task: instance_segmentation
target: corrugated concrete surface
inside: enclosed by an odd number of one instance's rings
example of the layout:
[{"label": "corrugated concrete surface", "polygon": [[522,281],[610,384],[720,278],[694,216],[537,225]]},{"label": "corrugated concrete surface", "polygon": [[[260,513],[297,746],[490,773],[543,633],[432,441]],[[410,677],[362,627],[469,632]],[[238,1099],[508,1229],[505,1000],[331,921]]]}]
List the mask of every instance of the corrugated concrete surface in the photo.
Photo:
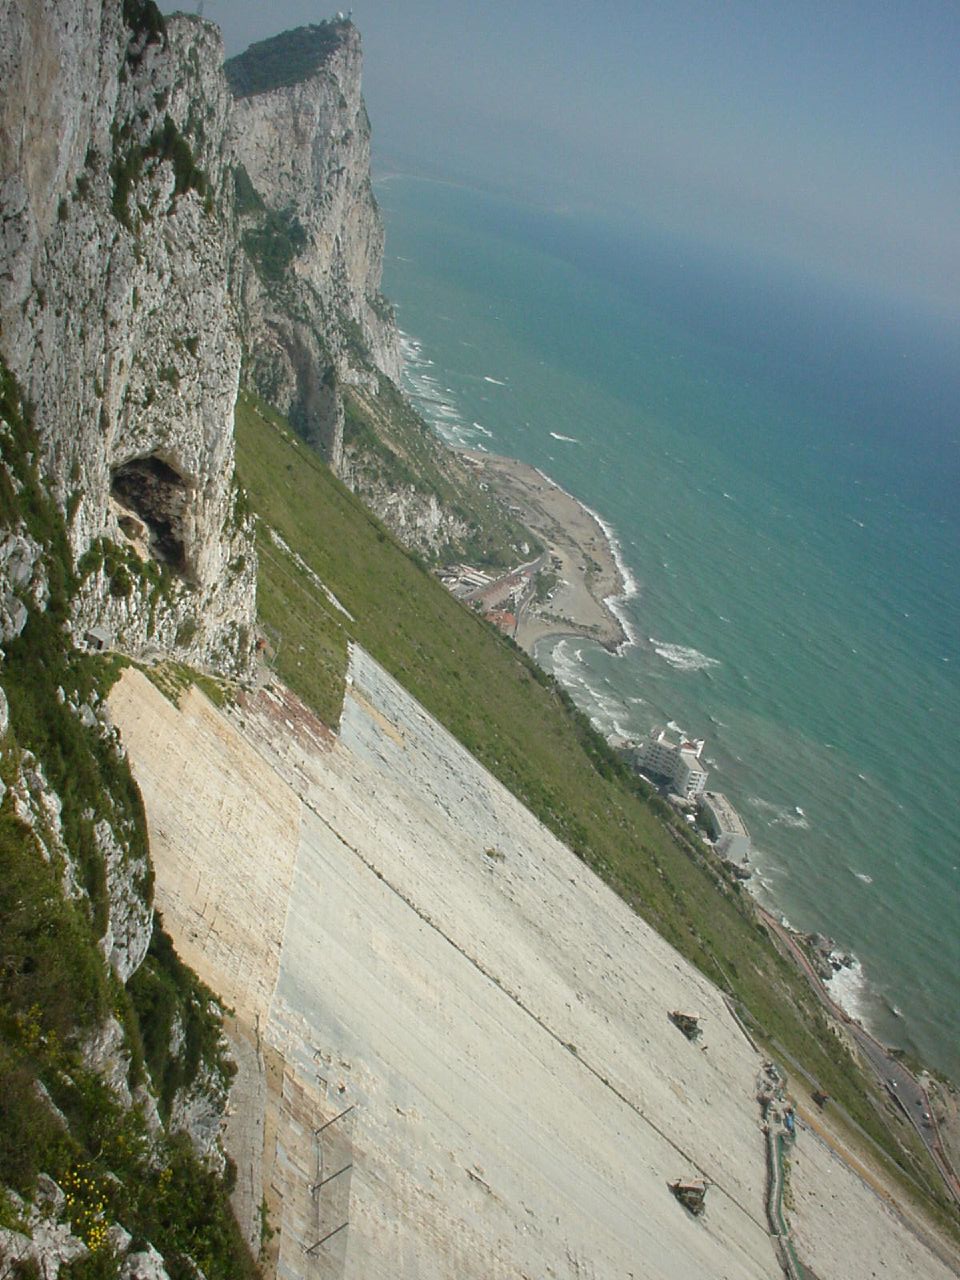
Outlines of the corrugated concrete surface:
[{"label": "corrugated concrete surface", "polygon": [[[159,900],[169,928],[191,964],[259,1027],[284,1062],[282,1088],[273,1091],[275,1150],[265,1152],[265,1178],[282,1201],[281,1276],[355,1280],[619,1277],[649,1280],[744,1280],[780,1274],[764,1219],[764,1156],[755,1091],[758,1060],[713,988],[598,881],[367,656],[354,649],[339,741],[331,739],[283,689],[269,689],[224,719],[195,694],[176,713],[142,677],[128,672],[110,700],[148,804]],[[706,1213],[695,1220],[670,1196],[667,1181],[688,1175],[710,1179]],[[704,1048],[688,1043],[666,1017],[677,1006],[704,1017]],[[310,1253],[306,1251],[343,1222],[350,1223]],[[351,1167],[317,1190],[316,1184],[348,1163]]]}]

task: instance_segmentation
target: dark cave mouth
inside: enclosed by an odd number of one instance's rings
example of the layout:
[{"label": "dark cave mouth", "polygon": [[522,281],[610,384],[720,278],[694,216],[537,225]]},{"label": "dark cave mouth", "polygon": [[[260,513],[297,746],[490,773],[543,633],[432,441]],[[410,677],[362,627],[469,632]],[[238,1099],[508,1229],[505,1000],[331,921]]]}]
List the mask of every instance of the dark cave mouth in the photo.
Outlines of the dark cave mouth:
[{"label": "dark cave mouth", "polygon": [[[149,531],[150,549],[156,559],[168,565],[182,575],[186,574],[187,561],[183,532],[184,516],[189,498],[188,488],[183,478],[173,467],[154,455],[132,459],[114,469],[111,478],[111,494],[118,503],[139,518]],[[129,537],[134,522],[120,518],[120,526]]]}]

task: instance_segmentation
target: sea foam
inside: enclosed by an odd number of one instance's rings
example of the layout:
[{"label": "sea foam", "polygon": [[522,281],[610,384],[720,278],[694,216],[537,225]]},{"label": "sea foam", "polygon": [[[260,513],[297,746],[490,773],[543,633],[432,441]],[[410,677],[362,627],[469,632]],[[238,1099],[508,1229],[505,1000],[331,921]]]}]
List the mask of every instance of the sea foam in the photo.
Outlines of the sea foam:
[{"label": "sea foam", "polygon": [[650,637],[650,641],[656,653],[676,669],[683,671],[695,671],[704,670],[721,665],[719,660],[706,655],[691,647],[666,642]]},{"label": "sea foam", "polygon": [[854,958],[853,966],[840,968],[825,984],[832,999],[854,1019],[865,1025],[868,986],[860,961]]}]

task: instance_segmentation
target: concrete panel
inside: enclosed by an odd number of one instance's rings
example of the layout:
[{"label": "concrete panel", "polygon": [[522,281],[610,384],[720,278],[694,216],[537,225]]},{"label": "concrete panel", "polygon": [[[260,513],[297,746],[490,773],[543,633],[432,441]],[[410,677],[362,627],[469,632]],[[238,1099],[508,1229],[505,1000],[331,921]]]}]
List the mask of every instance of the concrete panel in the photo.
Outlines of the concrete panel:
[{"label": "concrete panel", "polygon": [[301,801],[206,698],[191,686],[176,708],[138,671],[128,668],[110,694],[109,705],[114,722],[120,727],[145,803],[156,882],[156,903],[183,959],[250,1025],[265,1019],[276,980],[289,892],[299,838]]},{"label": "concrete panel", "polygon": [[930,1252],[907,1228],[897,1213],[845,1165],[822,1140],[805,1128],[788,1162],[790,1195],[794,1207],[789,1216],[799,1257],[813,1269],[819,1280],[850,1280],[854,1278],[891,1277],[931,1280],[949,1280],[959,1274]]},{"label": "concrete panel", "polygon": [[[758,1059],[713,987],[599,882],[367,656],[355,649],[338,741],[279,686],[259,692],[225,718],[196,693],[177,711],[137,674],[127,674],[110,699],[147,802],[160,905],[180,952],[261,1034],[265,1056],[281,1064],[269,1085],[263,1179],[273,1222],[281,1227],[276,1269],[283,1280],[499,1280],[633,1277],[648,1280],[757,1280],[780,1274],[764,1214],[764,1152],[755,1093]],[[890,1280],[939,1273],[932,1260],[849,1171],[825,1173],[815,1166],[812,1185],[830,1177],[842,1190],[834,1205],[803,1189],[798,1197],[798,1241],[823,1280],[871,1274],[823,1234],[881,1240]],[[709,1178],[706,1212],[695,1220],[669,1194],[667,1182],[686,1175]],[[702,1014],[703,1047],[688,1042],[666,1017],[677,1006]],[[803,1133],[796,1158],[801,1181],[808,1147]],[[353,1166],[325,1187],[316,1184],[345,1164]],[[350,1112],[319,1135],[316,1129],[348,1108]]]}]

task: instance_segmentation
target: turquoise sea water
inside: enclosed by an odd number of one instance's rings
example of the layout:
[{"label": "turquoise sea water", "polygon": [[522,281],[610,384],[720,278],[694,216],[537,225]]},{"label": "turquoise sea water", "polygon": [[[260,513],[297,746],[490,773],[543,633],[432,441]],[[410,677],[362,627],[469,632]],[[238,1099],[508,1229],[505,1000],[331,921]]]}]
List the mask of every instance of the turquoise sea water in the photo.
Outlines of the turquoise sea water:
[{"label": "turquoise sea water", "polygon": [[595,226],[461,188],[394,176],[377,184],[388,232],[384,286],[406,337],[408,388],[445,438],[521,458],[540,467],[612,525],[633,584],[622,611],[635,642],[615,656],[588,642],[565,640],[539,655],[604,730],[639,735],[661,722],[705,738],[711,786],[728,794],[752,832],[757,893],[798,927],[826,932],[860,959],[833,984],[840,999],[878,1033],[960,1080],[960,806],[957,783],[960,712],[960,369],[954,335],[906,315],[662,241],[617,238]]}]

